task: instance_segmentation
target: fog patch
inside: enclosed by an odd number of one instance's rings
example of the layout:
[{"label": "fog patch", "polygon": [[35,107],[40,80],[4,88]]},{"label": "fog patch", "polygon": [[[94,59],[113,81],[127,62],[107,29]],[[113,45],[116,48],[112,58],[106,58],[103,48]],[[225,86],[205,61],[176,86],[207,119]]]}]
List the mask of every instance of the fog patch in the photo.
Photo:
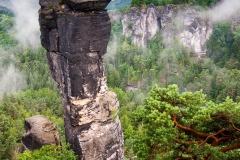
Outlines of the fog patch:
[{"label": "fog patch", "polygon": [[224,0],[220,2],[215,6],[212,9],[208,10],[205,14],[206,18],[209,19],[214,22],[230,20],[231,19],[238,13],[240,13],[240,1],[238,0]]},{"label": "fog patch", "polygon": [[24,78],[20,72],[12,65],[10,65],[1,76],[0,81],[0,96],[1,98],[3,94],[10,94],[18,91],[24,88],[25,85]]},{"label": "fog patch", "polygon": [[40,45],[40,29],[38,21],[38,11],[40,7],[37,0],[20,0],[22,1],[16,0],[11,0],[7,3],[10,5],[6,5],[6,3],[3,4],[5,4],[4,6],[10,9],[14,14],[14,25],[15,31],[14,36],[22,45],[33,48]]},{"label": "fog patch", "polygon": [[1,0],[0,2],[0,6],[2,6],[8,8],[9,8],[10,4],[8,0]]}]

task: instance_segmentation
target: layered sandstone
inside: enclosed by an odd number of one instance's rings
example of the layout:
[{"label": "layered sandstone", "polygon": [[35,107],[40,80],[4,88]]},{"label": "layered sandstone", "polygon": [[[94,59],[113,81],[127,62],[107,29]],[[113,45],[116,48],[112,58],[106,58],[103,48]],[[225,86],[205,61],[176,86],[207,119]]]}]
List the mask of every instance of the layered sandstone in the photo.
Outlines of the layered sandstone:
[{"label": "layered sandstone", "polygon": [[119,104],[115,93],[108,91],[106,80],[104,73],[104,66],[102,56],[105,54],[110,35],[111,25],[107,11],[103,9],[109,4],[109,0],[67,0],[59,2],[59,0],[40,0],[41,9],[39,11],[39,21],[41,29],[41,41],[42,45],[47,51],[47,56],[52,75],[57,83],[61,93],[64,110],[66,138],[75,152],[79,157],[79,159],[94,160],[109,159],[123,159],[123,135],[120,122],[117,114]]}]

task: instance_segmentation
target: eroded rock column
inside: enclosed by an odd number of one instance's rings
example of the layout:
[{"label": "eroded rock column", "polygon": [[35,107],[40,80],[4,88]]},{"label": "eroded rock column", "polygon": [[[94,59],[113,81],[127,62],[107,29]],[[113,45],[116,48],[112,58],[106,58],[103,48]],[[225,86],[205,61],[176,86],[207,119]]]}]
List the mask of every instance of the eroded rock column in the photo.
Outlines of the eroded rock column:
[{"label": "eroded rock column", "polygon": [[52,75],[58,85],[61,92],[64,109],[65,123],[66,139],[71,145],[73,149],[80,159],[91,160],[101,160],[106,159],[119,160],[123,159],[123,135],[119,119],[116,114],[118,110],[119,104],[115,93],[108,91],[106,80],[104,73],[104,66],[102,56],[106,53],[107,45],[110,35],[111,25],[109,17],[105,8],[110,1],[108,0],[67,0],[63,1],[55,0],[40,0],[41,9],[39,11],[39,21],[41,29],[41,41],[42,45],[47,51],[47,56]]}]

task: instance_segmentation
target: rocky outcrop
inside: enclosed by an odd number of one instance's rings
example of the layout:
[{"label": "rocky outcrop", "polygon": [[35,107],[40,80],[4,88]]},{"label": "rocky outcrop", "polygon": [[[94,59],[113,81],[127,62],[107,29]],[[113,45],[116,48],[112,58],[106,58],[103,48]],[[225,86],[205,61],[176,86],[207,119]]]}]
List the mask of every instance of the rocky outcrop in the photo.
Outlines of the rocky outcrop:
[{"label": "rocky outcrop", "polygon": [[60,145],[60,137],[58,131],[56,131],[55,126],[51,121],[44,117],[37,115],[39,116],[35,116],[28,118],[26,118],[25,121],[24,126],[25,132],[22,138],[22,142],[23,150],[27,150],[25,149],[32,150],[39,149],[44,145],[52,145],[50,144]]},{"label": "rocky outcrop", "polygon": [[176,13],[177,9],[177,6],[175,5],[167,5],[166,7],[162,8],[159,10],[158,10],[160,17],[161,24],[161,28],[163,28],[167,27],[167,25],[171,22],[172,18]]},{"label": "rocky outcrop", "polygon": [[66,139],[80,159],[92,160],[119,159],[123,159],[123,135],[120,122],[117,114],[119,104],[115,93],[108,91],[106,80],[104,73],[104,66],[102,56],[105,54],[110,35],[111,25],[107,11],[103,10],[110,0],[66,0],[60,3],[59,0],[39,0],[41,7],[39,14],[39,19],[41,31],[41,41],[42,45],[47,51],[47,56],[52,75],[57,83],[61,93],[64,110]]},{"label": "rocky outcrop", "polygon": [[199,12],[195,10],[191,7],[172,5],[168,5],[164,7],[156,7],[151,5],[147,8],[131,8],[128,12],[124,14],[122,19],[123,31],[123,35],[131,38],[133,43],[145,47],[148,40],[152,38],[160,30],[163,37],[165,47],[171,45],[176,36],[182,44],[188,48],[193,52],[198,54],[200,58],[201,55],[206,53],[206,41],[209,37],[212,31],[211,24],[207,21],[202,18]]},{"label": "rocky outcrop", "polygon": [[176,38],[177,37],[179,41],[193,53],[197,53],[199,59],[204,54],[206,54],[206,42],[207,40],[210,36],[212,32],[211,22],[203,19],[201,16],[200,12],[198,12],[192,8],[190,7],[184,7],[179,11],[172,17],[172,21],[169,22],[168,27],[162,28],[162,32],[164,43],[165,46],[169,46],[173,47],[175,37]]},{"label": "rocky outcrop", "polygon": [[160,16],[158,12],[155,7],[156,6],[151,5],[147,8],[138,8],[134,7],[129,10],[126,14],[124,14],[122,19],[123,33],[126,37],[131,37],[132,43],[145,47],[147,43],[147,41],[151,39],[159,30],[161,25],[160,18]]}]

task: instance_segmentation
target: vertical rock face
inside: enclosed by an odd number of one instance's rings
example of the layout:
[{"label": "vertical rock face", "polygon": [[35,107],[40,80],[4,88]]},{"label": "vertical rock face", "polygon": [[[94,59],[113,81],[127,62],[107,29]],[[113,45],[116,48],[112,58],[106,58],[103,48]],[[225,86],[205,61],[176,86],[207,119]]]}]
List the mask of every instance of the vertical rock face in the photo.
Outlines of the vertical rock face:
[{"label": "vertical rock face", "polygon": [[66,138],[79,158],[88,160],[123,159],[123,135],[119,119],[116,114],[119,104],[115,93],[108,91],[102,57],[105,54],[110,35],[111,25],[108,13],[104,9],[110,0],[67,0],[63,1],[55,0],[40,0],[41,9],[39,11],[39,21],[41,29],[41,42],[43,46],[48,51],[47,56],[52,75],[61,91],[64,110]]},{"label": "vertical rock face", "polygon": [[198,58],[201,58],[202,54],[206,54],[206,43],[207,39],[211,36],[212,30],[211,24],[209,21],[205,20],[201,17],[200,12],[197,11],[190,7],[187,8],[182,8],[184,9],[177,12],[178,11],[174,11],[176,12],[174,16],[172,18],[172,22],[169,22],[168,27],[162,29],[162,33],[165,45],[167,46],[173,44],[173,41],[176,36],[182,44],[186,47],[192,52],[198,54]]},{"label": "vertical rock face", "polygon": [[122,19],[123,31],[123,35],[131,37],[132,43],[146,48],[147,41],[153,37],[160,29],[163,37],[165,46],[170,46],[168,45],[173,44],[173,40],[177,37],[182,44],[186,47],[190,49],[190,52],[197,53],[200,58],[201,55],[206,53],[206,42],[211,34],[212,30],[211,24],[207,21],[202,18],[199,12],[190,7],[183,6],[179,5],[168,5],[164,7],[156,7],[150,4],[149,7],[144,9],[135,8],[131,8],[128,12],[123,15]]},{"label": "vertical rock face", "polygon": [[127,36],[127,37],[131,36],[132,43],[136,44],[140,46],[146,47],[147,41],[151,39],[157,32],[160,28],[160,18],[155,6],[151,5],[146,9],[141,9],[133,7],[127,13],[123,15],[122,21],[123,27],[123,35]]}]

